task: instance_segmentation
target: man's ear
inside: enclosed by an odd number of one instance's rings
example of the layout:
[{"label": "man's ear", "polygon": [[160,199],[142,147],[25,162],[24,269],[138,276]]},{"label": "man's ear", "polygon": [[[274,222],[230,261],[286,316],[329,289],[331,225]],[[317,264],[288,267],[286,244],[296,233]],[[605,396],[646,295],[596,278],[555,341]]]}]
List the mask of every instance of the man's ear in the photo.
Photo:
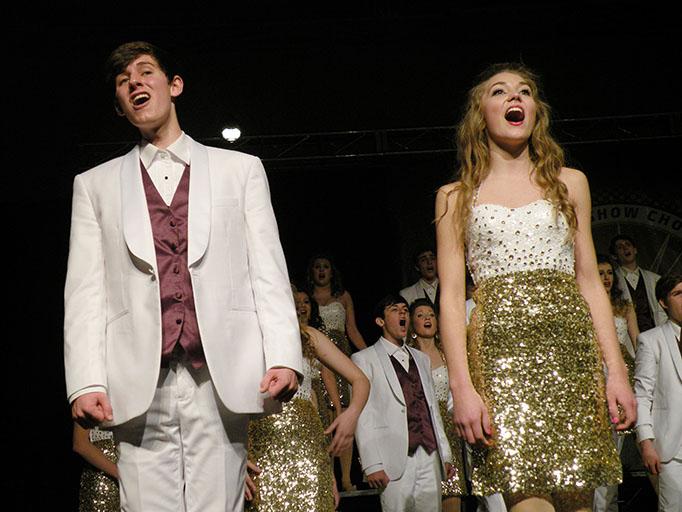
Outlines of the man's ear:
[{"label": "man's ear", "polygon": [[376,325],[377,325],[381,328],[383,328],[385,324],[385,320],[384,319],[380,317],[376,317],[375,320]]},{"label": "man's ear", "polygon": [[658,301],[660,305],[666,312],[667,313],[668,308],[664,301],[661,299],[658,300]]},{"label": "man's ear", "polygon": [[175,75],[169,83],[170,89],[171,98],[175,99],[181,95],[183,91],[184,87],[184,81],[179,75]]},{"label": "man's ear", "polygon": [[116,100],[114,102],[114,109],[116,113],[119,117],[125,117],[125,114]]}]

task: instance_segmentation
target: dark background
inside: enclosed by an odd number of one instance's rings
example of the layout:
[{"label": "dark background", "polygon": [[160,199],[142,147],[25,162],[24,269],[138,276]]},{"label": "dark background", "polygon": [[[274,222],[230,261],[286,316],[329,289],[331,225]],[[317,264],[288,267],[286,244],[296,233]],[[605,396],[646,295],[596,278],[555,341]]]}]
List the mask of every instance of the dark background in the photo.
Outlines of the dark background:
[{"label": "dark background", "polygon": [[[8,498],[17,500],[16,510],[74,509],[80,463],[70,452],[71,425],[65,400],[62,360],[62,294],[68,244],[72,176],[128,149],[138,137],[135,131],[112,112],[112,93],[103,84],[103,64],[112,48],[129,40],[146,39],[176,54],[184,63],[185,90],[177,106],[182,128],[200,142],[229,147],[216,138],[224,126],[237,124],[246,136],[449,127],[457,122],[465,94],[475,74],[491,62],[521,60],[541,74],[570,164],[589,175],[595,205],[613,203],[649,205],[682,217],[678,155],[681,134],[679,20],[656,2],[474,2],[400,2],[384,0],[334,6],[289,2],[251,2],[247,5],[160,10],[150,5],[108,5],[105,15],[69,6],[50,12],[20,6],[8,11],[2,36],[4,60],[2,106],[4,170],[0,205],[5,237],[4,270],[9,279],[4,350],[7,380],[2,421],[10,471],[2,480]],[[264,159],[291,277],[301,279],[309,256],[320,249],[333,253],[355,302],[358,324],[368,342],[377,336],[369,314],[376,299],[415,280],[409,259],[416,244],[433,239],[433,192],[454,175],[455,157],[447,136],[438,151],[333,157],[323,149],[300,158],[285,159],[264,150]],[[644,264],[652,261],[667,234],[662,231],[631,226],[637,232]],[[672,235],[664,262],[676,261],[680,239]],[[602,226],[596,247],[602,252],[611,231]],[[653,114],[662,114],[654,128],[650,127]]]}]

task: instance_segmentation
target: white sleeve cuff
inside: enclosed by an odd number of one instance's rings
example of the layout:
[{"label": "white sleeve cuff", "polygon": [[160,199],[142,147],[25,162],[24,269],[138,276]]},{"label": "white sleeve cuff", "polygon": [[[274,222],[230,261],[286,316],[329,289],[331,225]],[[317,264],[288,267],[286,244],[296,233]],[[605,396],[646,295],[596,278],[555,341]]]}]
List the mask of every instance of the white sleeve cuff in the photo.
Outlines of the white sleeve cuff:
[{"label": "white sleeve cuff", "polygon": [[97,385],[89,386],[81,389],[75,392],[67,398],[70,405],[72,403],[80,396],[90,393],[97,392],[107,393],[107,389],[103,386]]}]

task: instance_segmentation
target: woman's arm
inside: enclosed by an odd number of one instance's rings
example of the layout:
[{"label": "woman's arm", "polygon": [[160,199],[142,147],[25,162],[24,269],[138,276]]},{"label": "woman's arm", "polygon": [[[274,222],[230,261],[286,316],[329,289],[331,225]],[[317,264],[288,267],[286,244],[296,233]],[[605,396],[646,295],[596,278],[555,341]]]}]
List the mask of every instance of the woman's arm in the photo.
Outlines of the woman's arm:
[{"label": "woman's arm", "polygon": [[322,382],[326,390],[335,412],[336,417],[341,411],[341,405],[337,382],[334,373],[330,369],[323,365],[320,373]]},{"label": "woman's arm", "polygon": [[89,430],[85,429],[74,422],[73,433],[73,450],[80,455],[83,459],[96,468],[102,471],[109,476],[118,480],[118,470],[116,464],[111,461],[94,445],[89,441]]},{"label": "woman's arm", "polygon": [[[577,284],[589,307],[600,348],[608,370],[607,389],[607,397],[610,417],[612,422],[617,424],[617,429],[622,430],[631,427],[636,418],[636,403],[628,381],[627,370],[619,348],[610,302],[599,276],[591,230],[591,202],[588,181],[584,174],[578,170],[565,168],[561,171],[561,178],[568,188],[569,197],[575,208],[577,219],[577,229],[575,235],[575,268]],[[622,408],[623,415],[621,418],[618,409],[619,404]]]},{"label": "woman's arm", "polygon": [[346,313],[346,331],[350,340],[357,349],[361,350],[368,347],[357,327],[354,312],[354,307],[352,299],[349,293],[346,291],[341,295],[340,300],[344,306]]},{"label": "woman's arm", "polygon": [[307,331],[310,335],[318,359],[326,366],[344,378],[352,387],[352,392],[350,402],[347,408],[342,412],[338,416],[326,430],[325,435],[335,432],[329,450],[334,455],[338,455],[351,446],[358,418],[368,399],[370,386],[368,379],[362,371],[342,352],[336,346],[329,338],[319,331],[311,327],[306,327]]},{"label": "woman's arm", "polygon": [[436,229],[440,299],[439,329],[448,368],[449,382],[454,402],[453,419],[458,435],[471,444],[482,442],[487,445],[492,432],[488,411],[480,396],[474,388],[468,366],[465,304],[466,299],[464,241],[460,239],[457,213],[455,209],[456,192],[448,194],[454,187],[454,183],[443,187],[439,190],[436,199]]},{"label": "woman's arm", "polygon": [[629,336],[632,342],[633,347],[636,353],[637,347],[637,339],[640,333],[637,321],[636,313],[632,304],[628,304],[626,311],[625,317],[627,322],[627,328]]}]

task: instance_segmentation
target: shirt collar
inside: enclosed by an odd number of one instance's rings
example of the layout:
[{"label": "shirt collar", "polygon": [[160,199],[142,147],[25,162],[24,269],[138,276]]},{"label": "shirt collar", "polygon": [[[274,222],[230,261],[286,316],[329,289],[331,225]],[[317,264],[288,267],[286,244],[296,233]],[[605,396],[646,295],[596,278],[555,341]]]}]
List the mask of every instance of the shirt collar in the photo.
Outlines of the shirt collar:
[{"label": "shirt collar", "polygon": [[420,278],[419,282],[423,288],[428,287],[435,289],[437,288],[439,282],[438,278],[435,278],[433,282],[429,283],[422,278]]},{"label": "shirt collar", "polygon": [[[189,139],[184,132],[171,144],[164,150],[170,154],[173,159],[185,165],[189,165],[190,161],[190,148]],[[146,140],[142,140],[140,144],[140,159],[147,170],[149,168],[156,157],[158,152],[162,150]]]},{"label": "shirt collar", "polygon": [[675,322],[671,321],[670,322],[672,326],[673,330],[673,331],[677,340],[680,340],[681,331],[682,329],[680,325]]},{"label": "shirt collar", "polygon": [[397,346],[382,336],[381,335],[380,340],[383,345],[389,356],[393,356],[397,352],[402,351],[407,352],[406,346],[404,342],[401,346]]},{"label": "shirt collar", "polygon": [[625,267],[621,267],[621,269],[625,275],[629,275],[630,274],[632,275],[639,274],[640,270],[641,269],[637,266],[634,270],[630,270]]}]

